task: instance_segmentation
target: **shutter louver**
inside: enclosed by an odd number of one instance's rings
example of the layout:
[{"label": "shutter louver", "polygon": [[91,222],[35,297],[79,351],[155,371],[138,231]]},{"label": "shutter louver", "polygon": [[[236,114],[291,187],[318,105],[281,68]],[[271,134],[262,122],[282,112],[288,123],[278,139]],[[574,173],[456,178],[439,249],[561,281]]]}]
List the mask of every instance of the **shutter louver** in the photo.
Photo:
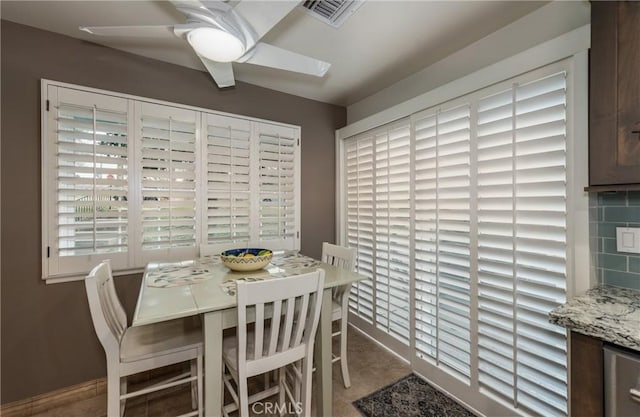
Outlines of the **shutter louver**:
[{"label": "shutter louver", "polygon": [[206,193],[207,197],[206,234],[206,241],[211,244],[233,242],[248,242],[250,238],[250,149],[251,127],[250,122],[222,116],[208,115],[207,122],[206,165]]},{"label": "shutter louver", "polygon": [[415,246],[416,314],[416,347],[421,357],[449,370],[453,374],[465,381],[469,381],[471,364],[470,351],[470,243],[470,109],[468,104],[419,117],[415,121],[416,142],[415,165]]},{"label": "shutter louver", "polygon": [[60,102],[57,108],[57,216],[58,222],[57,233],[58,253],[61,257],[120,252],[128,252],[128,147],[126,106],[123,112],[100,108]]},{"label": "shutter louver", "polygon": [[290,242],[295,238],[296,226],[295,160],[297,141],[293,131],[282,129],[277,129],[267,126],[258,125],[258,134],[259,198],[259,241],[271,241]]},{"label": "shutter louver", "polygon": [[195,116],[193,112],[175,110],[175,116],[171,114],[171,110],[160,106],[143,103],[140,120],[142,133],[141,148],[142,214],[142,249],[149,250],[196,246],[196,137]]}]

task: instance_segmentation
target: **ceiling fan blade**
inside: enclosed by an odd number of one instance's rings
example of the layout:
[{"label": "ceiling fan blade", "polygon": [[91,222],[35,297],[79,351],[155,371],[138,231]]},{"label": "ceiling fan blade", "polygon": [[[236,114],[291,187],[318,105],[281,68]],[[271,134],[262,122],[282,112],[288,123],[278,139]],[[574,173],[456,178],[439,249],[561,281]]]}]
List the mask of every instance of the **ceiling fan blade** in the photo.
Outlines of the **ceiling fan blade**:
[{"label": "ceiling fan blade", "polygon": [[166,34],[167,33],[173,33],[173,26],[169,25],[155,25],[153,26],[105,26],[89,27],[83,26],[79,27],[80,30],[94,35],[101,36],[126,37],[158,37]]},{"label": "ceiling fan blade", "polygon": [[233,8],[225,1],[221,0],[169,0],[179,11],[181,8],[196,9],[206,9],[210,11],[217,12],[226,12]]},{"label": "ceiling fan blade", "polygon": [[274,68],[301,73],[321,77],[325,75],[332,64],[326,62],[290,51],[268,44],[262,42],[255,45],[254,49],[248,54],[246,59],[242,58],[236,62],[247,63]]},{"label": "ceiling fan blade", "polygon": [[226,2],[228,1],[220,0],[200,0],[203,6],[212,11],[217,11],[226,12],[232,9],[232,7]]},{"label": "ceiling fan blade", "polygon": [[220,19],[228,13],[232,12],[232,7],[225,2],[220,0],[170,0],[170,1],[178,11],[182,12],[187,17],[187,23],[205,22],[211,24],[218,25],[218,20]]},{"label": "ceiling fan blade", "polygon": [[198,55],[204,65],[220,89],[221,88],[230,87],[235,85],[235,82],[232,65],[231,63],[221,63],[213,61],[199,55]]},{"label": "ceiling fan blade", "polygon": [[292,0],[270,1],[248,1],[240,1],[233,10],[251,25],[256,36],[254,41],[258,41],[261,38],[296,7],[301,2]]}]

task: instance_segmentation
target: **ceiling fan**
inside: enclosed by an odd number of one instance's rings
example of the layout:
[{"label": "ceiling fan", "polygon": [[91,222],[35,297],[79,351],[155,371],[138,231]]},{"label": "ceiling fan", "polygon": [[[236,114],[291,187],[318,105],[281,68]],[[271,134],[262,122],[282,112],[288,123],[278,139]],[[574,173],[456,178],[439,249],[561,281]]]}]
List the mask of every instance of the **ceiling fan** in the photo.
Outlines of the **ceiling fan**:
[{"label": "ceiling fan", "polygon": [[138,37],[153,37],[160,31],[170,30],[177,36],[187,41],[220,88],[234,86],[235,81],[231,62],[252,64],[301,73],[321,77],[325,75],[331,64],[259,41],[269,31],[298,5],[300,1],[283,0],[263,1],[239,1],[234,6],[222,0],[169,0],[175,7],[186,16],[186,23],[169,26],[121,26],[79,27],[84,31],[94,35],[105,36]]}]

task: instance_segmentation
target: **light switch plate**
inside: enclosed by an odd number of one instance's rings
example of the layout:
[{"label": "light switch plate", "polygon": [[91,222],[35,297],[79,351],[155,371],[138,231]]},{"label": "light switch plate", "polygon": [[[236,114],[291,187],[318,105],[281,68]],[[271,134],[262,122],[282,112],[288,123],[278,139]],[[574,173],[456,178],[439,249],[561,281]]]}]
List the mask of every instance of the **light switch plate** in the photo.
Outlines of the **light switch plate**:
[{"label": "light switch plate", "polygon": [[618,227],[616,228],[617,252],[640,253],[640,228]]}]

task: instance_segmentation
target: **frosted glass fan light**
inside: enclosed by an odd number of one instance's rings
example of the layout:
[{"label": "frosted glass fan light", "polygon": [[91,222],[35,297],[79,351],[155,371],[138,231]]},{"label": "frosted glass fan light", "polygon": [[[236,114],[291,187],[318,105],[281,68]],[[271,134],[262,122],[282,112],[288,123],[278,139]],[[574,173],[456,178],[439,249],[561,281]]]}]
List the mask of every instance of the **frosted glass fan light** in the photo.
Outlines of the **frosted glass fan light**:
[{"label": "frosted glass fan light", "polygon": [[242,41],[232,34],[215,28],[207,27],[193,29],[188,33],[187,38],[190,45],[196,50],[199,55],[216,62],[231,62],[236,60],[245,54],[245,47]]}]

